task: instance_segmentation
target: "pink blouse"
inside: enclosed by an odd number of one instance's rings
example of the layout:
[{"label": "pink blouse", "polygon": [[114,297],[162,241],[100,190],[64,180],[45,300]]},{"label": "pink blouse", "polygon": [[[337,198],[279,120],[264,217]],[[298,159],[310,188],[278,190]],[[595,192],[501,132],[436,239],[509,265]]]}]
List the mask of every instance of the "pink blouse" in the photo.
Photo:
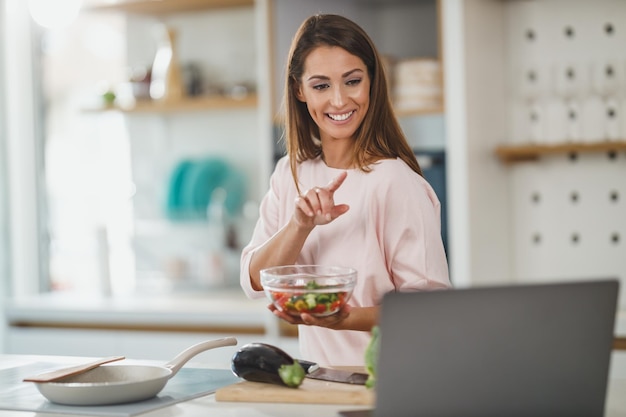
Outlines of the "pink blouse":
[{"label": "pink blouse", "polygon": [[[301,251],[297,263],[343,266],[355,268],[358,273],[357,283],[349,304],[354,307],[379,305],[384,294],[391,291],[417,291],[446,288],[450,287],[447,262],[440,232],[440,203],[432,187],[401,160],[383,160],[374,165],[371,172],[366,173],[357,169],[349,170],[347,177],[334,196],[336,204],[349,204],[350,210],[329,224],[314,228]],[[264,297],[263,292],[252,290],[249,274],[250,261],[255,250],[289,222],[294,210],[297,193],[290,170],[288,158],[284,157],[278,163],[270,181],[270,188],[260,204],[260,216],[250,242],[242,251],[240,281],[244,292],[251,298]],[[363,366],[365,350],[370,339],[370,333],[362,331],[333,330],[322,327],[299,325],[299,342],[302,359],[312,360],[324,366]],[[300,163],[298,174],[302,192],[314,186],[324,186],[343,170],[328,167],[321,158]]]}]

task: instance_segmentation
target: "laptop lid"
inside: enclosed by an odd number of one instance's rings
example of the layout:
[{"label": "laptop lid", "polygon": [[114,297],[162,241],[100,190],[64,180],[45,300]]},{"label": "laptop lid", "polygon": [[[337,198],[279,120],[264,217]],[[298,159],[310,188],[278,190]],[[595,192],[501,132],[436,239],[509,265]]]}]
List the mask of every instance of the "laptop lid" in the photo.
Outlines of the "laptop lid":
[{"label": "laptop lid", "polygon": [[419,293],[390,293],[384,297],[380,321],[381,341],[376,390],[377,403],[373,414],[377,417],[494,416],[551,416],[603,416],[614,329],[618,288],[618,280],[483,287]]}]

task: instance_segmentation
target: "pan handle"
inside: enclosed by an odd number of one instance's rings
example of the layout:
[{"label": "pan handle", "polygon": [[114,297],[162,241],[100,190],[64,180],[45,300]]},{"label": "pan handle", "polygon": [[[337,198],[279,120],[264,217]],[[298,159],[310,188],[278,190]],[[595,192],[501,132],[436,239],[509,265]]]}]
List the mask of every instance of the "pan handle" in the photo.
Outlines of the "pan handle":
[{"label": "pan handle", "polygon": [[173,359],[165,364],[164,366],[172,371],[170,378],[174,376],[183,366],[186,363],[193,357],[202,352],[215,348],[229,346],[233,346],[237,344],[237,339],[234,337],[227,337],[223,338],[201,342],[190,347],[181,352]]}]

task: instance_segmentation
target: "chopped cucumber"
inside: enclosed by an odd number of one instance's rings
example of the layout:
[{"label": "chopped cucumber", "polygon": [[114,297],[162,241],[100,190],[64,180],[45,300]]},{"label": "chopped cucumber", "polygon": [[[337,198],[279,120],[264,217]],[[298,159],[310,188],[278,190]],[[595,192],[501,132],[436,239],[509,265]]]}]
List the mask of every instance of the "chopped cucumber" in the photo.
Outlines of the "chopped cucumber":
[{"label": "chopped cucumber", "polygon": [[318,303],[318,300],[316,299],[316,295],[312,293],[309,293],[305,295],[304,299],[309,309],[311,309],[315,308]]}]

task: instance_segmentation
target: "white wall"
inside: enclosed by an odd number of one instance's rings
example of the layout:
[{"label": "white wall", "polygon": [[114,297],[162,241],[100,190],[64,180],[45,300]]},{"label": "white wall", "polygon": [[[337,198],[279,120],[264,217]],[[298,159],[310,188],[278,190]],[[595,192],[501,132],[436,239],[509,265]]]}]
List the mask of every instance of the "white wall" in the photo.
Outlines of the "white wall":
[{"label": "white wall", "polygon": [[[6,192],[7,187],[6,176],[6,153],[4,145],[6,134],[5,126],[6,122],[5,117],[5,108],[6,104],[4,100],[0,100],[0,342],[0,354],[6,350],[5,342],[6,338],[6,325],[4,313],[5,299],[8,298],[9,276],[9,261],[8,256],[9,250],[8,227],[8,220]],[[4,31],[0,31],[0,62],[5,62],[5,41],[6,35]],[[0,97],[6,97],[6,94],[4,66],[0,66]],[[5,9],[5,2],[0,0],[0,28],[6,28]]]},{"label": "white wall", "polygon": [[[492,155],[495,147],[507,133],[505,104],[503,92],[505,88],[505,58],[500,55],[504,52],[505,27],[503,22],[504,2],[480,0],[465,2],[465,45],[466,49],[465,66],[467,125],[467,139],[466,156],[468,163],[468,175],[469,217],[470,255],[472,262],[470,272],[472,279],[475,283],[489,283],[507,280],[511,277],[509,239],[510,235],[507,172]],[[479,106],[476,98],[480,98]]]},{"label": "white wall", "polygon": [[507,194],[506,172],[493,156],[493,149],[506,133],[504,98],[504,76],[502,2],[489,0],[472,1],[454,0],[443,0],[442,5],[443,23],[443,59],[445,68],[446,138],[450,248],[449,258],[452,280],[459,286],[507,281],[511,280],[509,240],[509,210]]}]

